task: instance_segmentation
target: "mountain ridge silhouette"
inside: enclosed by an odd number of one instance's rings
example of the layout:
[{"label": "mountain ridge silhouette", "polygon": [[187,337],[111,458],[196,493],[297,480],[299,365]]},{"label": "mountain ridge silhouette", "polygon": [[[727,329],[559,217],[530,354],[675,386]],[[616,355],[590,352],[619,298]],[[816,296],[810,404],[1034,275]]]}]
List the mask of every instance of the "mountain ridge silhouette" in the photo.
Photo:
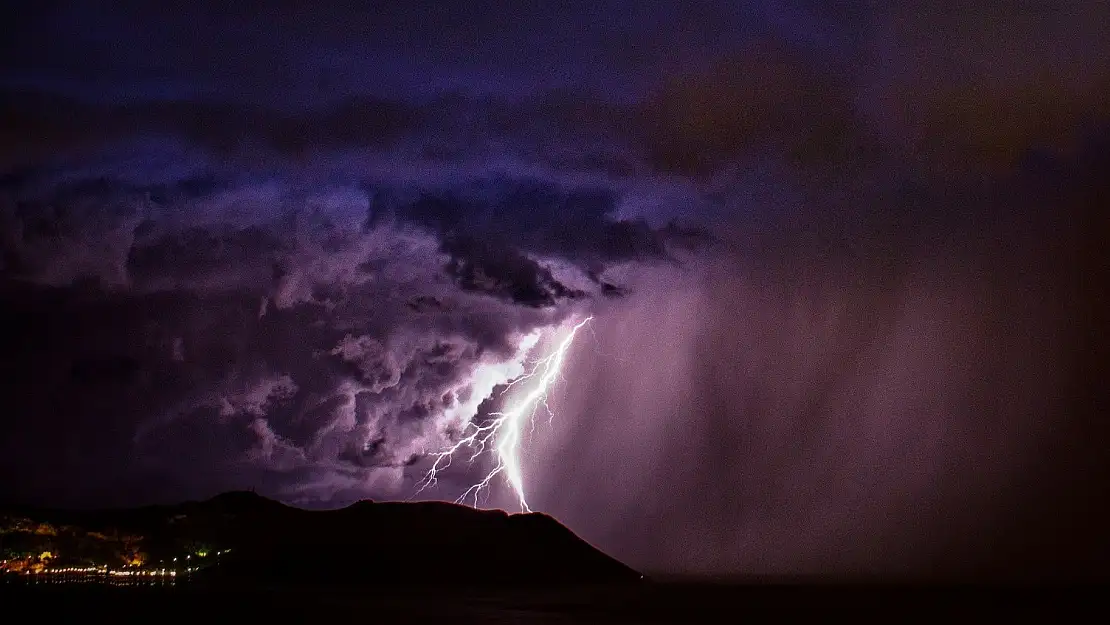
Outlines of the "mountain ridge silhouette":
[{"label": "mountain ridge silhouette", "polygon": [[200,568],[192,577],[200,583],[237,584],[256,582],[327,583],[368,582],[391,585],[484,586],[634,582],[643,579],[641,574],[589,544],[555,519],[543,513],[508,513],[502,510],[481,510],[458,504],[436,501],[410,502],[379,502],[364,500],[333,510],[305,510],[247,491],[231,491],[203,500],[178,504],[96,510],[0,510],[7,514],[87,532],[140,535],[151,562],[168,562],[178,555],[201,549],[207,555],[190,559]]}]

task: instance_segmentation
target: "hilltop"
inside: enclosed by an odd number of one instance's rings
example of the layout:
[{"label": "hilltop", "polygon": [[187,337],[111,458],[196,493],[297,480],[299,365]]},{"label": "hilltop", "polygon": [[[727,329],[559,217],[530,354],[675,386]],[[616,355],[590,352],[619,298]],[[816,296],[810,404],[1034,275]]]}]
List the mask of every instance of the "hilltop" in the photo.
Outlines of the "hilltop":
[{"label": "hilltop", "polygon": [[249,492],[228,492],[204,501],[174,505],[98,511],[1,510],[0,545],[9,570],[49,570],[60,566],[81,567],[195,569],[194,581],[214,584],[255,582],[419,584],[470,586],[536,584],[567,584],[639,581],[640,574],[589,545],[555,519],[542,513],[510,514],[499,510],[485,511],[443,502],[400,503],[363,501],[338,510],[310,511],[292,507]]}]

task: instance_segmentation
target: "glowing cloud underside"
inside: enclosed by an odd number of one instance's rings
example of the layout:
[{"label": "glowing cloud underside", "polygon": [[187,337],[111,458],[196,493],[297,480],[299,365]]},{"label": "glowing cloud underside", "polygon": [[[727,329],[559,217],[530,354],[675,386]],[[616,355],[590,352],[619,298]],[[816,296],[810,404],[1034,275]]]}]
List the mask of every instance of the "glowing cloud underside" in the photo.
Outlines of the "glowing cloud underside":
[{"label": "glowing cloud underside", "polygon": [[[572,327],[549,355],[535,362],[530,369],[512,380],[504,392],[508,393],[518,386],[531,388],[522,396],[512,398],[510,410],[489,414],[492,420],[483,424],[465,423],[464,436],[456,443],[443,451],[433,454],[435,461],[420,483],[420,491],[436,483],[438,473],[446,469],[459,451],[466,447],[470,452],[469,461],[473,461],[484,453],[492,454],[494,465],[484,478],[470,487],[456,499],[457,504],[471,500],[477,508],[479,495],[489,488],[493,479],[502,474],[517,495],[522,511],[532,511],[526,500],[521,463],[521,450],[522,436],[525,425],[533,428],[536,411],[542,406],[550,421],[555,415],[548,403],[548,395],[555,381],[559,379],[567,354],[577,333],[593,317],[588,317]],[[522,346],[522,351],[529,351],[535,344],[538,337],[530,335]]]}]

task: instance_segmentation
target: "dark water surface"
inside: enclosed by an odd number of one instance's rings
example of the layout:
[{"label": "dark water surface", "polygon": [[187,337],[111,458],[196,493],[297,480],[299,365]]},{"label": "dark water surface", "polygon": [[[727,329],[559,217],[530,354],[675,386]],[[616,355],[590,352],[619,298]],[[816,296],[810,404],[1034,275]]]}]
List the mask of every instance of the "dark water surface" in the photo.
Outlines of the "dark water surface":
[{"label": "dark water surface", "polygon": [[838,621],[889,623],[1110,623],[1107,588],[1067,586],[1045,587],[974,587],[844,586],[785,584],[736,584],[693,582],[657,582],[630,586],[516,590],[467,590],[431,584],[427,587],[251,587],[208,589],[189,584],[166,587],[125,588],[90,585],[0,584],[0,604],[5,615],[27,614],[45,622],[235,623],[241,625],[256,623],[598,623],[808,623]]}]

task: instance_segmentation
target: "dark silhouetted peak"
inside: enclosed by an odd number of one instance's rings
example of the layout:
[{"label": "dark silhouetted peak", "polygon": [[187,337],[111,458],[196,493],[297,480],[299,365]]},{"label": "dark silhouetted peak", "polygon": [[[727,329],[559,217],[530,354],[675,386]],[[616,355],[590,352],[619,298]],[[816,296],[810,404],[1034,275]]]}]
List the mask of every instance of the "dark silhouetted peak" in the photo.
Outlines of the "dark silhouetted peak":
[{"label": "dark silhouetted peak", "polygon": [[[36,522],[53,524],[92,546],[89,537],[129,537],[127,545],[157,562],[181,562],[182,556],[203,567],[189,578],[202,584],[305,583],[397,585],[428,584],[478,586],[639,582],[641,575],[591,546],[555,519],[542,513],[510,514],[502,510],[481,510],[448,502],[388,502],[360,501],[341,509],[310,511],[288,506],[250,491],[227,492],[203,501],[175,505],[98,511],[57,511],[24,515]],[[435,574],[463,568],[467,575]],[[79,559],[96,555],[73,553],[67,556]]]},{"label": "dark silhouetted peak", "polygon": [[[290,509],[288,514],[276,513],[252,524],[249,532],[237,534],[234,557],[226,559],[218,571],[212,570],[210,580],[256,580],[341,583],[346,582],[371,582],[375,584],[456,584],[477,585],[589,583],[639,581],[641,575],[588,544],[548,514],[509,514],[501,510],[481,510],[446,502],[383,502],[361,501],[337,510],[308,512]],[[461,580],[456,576],[429,576],[428,571],[451,570],[465,560],[468,576]]]},{"label": "dark silhouetted peak", "polygon": [[215,496],[202,502],[207,505],[213,505],[248,508],[255,507],[265,507],[280,506],[284,507],[284,505],[276,501],[269,499],[251,491],[229,491]]},{"label": "dark silhouetted peak", "polygon": [[365,509],[369,509],[377,503],[371,499],[365,499],[354,502],[342,510],[355,511],[359,511]]}]

